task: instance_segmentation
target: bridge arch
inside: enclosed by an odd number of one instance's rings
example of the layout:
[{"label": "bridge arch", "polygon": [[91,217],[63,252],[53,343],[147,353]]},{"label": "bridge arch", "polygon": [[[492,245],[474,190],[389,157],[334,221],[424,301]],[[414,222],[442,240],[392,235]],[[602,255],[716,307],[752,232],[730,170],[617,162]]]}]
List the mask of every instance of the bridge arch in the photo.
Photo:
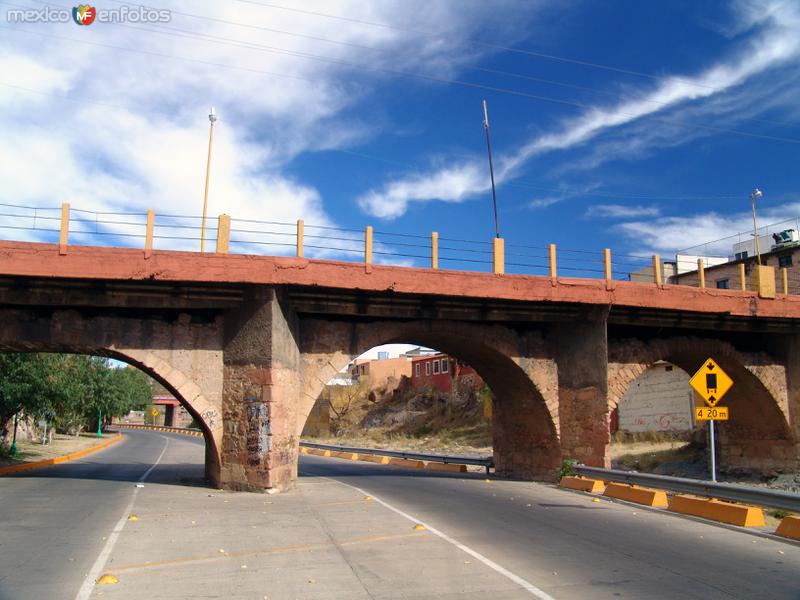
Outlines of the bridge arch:
[{"label": "bridge arch", "polygon": [[735,383],[722,402],[731,408],[730,421],[718,423],[720,466],[728,470],[746,470],[766,473],[793,469],[796,461],[795,447],[788,416],[788,398],[785,367],[769,358],[765,353],[742,353],[727,341],[689,337],[673,337],[646,342],[634,339],[609,339],[608,392],[609,413],[614,409],[635,380],[657,361],[666,361],[693,375],[707,358],[711,357],[731,376]]},{"label": "bridge arch", "polygon": [[[201,429],[205,443],[205,476],[212,487],[220,487],[220,455],[217,439],[222,437],[221,420],[216,409],[197,384],[190,380],[186,373],[148,351],[134,350],[121,351],[110,349],[101,353],[125,362],[140,370],[158,382],[168,390],[192,416],[195,422]],[[219,428],[216,421],[220,421]]]},{"label": "bridge arch", "polygon": [[[468,324],[438,321],[393,321],[356,324],[309,319],[302,322],[301,329],[303,364],[303,400],[298,421],[298,436],[313,405],[327,383],[353,358],[376,346],[391,343],[411,343],[436,349],[466,362],[488,383],[495,397],[493,409],[493,446],[496,471],[500,474],[524,478],[552,476],[562,457],[558,437],[558,406],[555,368],[545,358],[544,342],[539,335],[524,340],[510,329],[500,326],[472,326]],[[528,352],[521,352],[521,345],[541,345],[541,363]]]},{"label": "bridge arch", "polygon": [[84,316],[75,310],[44,312],[10,308],[0,310],[0,320],[5,324],[0,330],[0,351],[17,352],[58,352],[111,357],[132,365],[157,381],[170,391],[195,419],[202,431],[205,441],[205,475],[211,485],[219,487],[221,475],[220,451],[223,431],[221,408],[222,386],[222,354],[217,341],[218,322],[192,323],[188,315],[180,315],[172,321],[139,319],[122,316]]}]

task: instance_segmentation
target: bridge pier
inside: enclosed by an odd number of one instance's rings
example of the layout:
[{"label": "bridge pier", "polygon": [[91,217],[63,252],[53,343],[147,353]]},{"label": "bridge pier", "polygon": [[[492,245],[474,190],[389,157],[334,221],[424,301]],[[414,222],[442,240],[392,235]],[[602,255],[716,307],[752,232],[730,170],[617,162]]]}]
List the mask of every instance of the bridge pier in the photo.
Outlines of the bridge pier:
[{"label": "bridge pier", "polygon": [[226,315],[223,361],[223,416],[224,428],[222,450],[221,485],[229,489],[256,491],[267,489],[286,490],[296,478],[299,440],[296,433],[297,403],[301,391],[300,372],[300,353],[297,341],[298,320],[274,288],[259,288],[251,293],[242,306]]},{"label": "bridge pier", "polygon": [[606,317],[608,312],[603,309],[596,309],[582,322],[559,323],[554,328],[554,341],[558,372],[558,393],[561,449],[563,457],[573,459],[590,466],[610,468],[610,440],[608,396],[608,351]]}]

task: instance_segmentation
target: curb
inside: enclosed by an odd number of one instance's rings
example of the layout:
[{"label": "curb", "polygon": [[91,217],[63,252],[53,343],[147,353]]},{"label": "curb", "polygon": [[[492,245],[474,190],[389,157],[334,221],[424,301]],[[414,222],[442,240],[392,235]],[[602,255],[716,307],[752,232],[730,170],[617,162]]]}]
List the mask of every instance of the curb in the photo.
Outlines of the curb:
[{"label": "curb", "polygon": [[101,444],[65,455],[33,462],[14,465],[4,467],[0,467],[0,476],[3,476],[54,465],[85,456],[106,448],[111,445],[120,441],[123,437],[121,433],[117,433],[117,435],[109,440]]},{"label": "curb", "polygon": [[114,423],[111,427],[120,428],[126,428],[134,430],[144,430],[155,431],[200,437],[203,437],[203,433],[198,430],[161,426],[132,424]]}]

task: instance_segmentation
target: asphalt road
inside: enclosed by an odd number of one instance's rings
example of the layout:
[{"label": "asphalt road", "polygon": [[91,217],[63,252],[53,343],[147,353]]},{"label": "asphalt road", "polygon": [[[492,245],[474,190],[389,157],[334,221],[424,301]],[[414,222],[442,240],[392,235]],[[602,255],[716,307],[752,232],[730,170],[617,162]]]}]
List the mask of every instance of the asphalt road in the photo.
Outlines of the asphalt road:
[{"label": "asphalt road", "polygon": [[[107,599],[162,598],[347,598],[657,598],[800,598],[800,545],[759,537],[729,528],[564,491],[548,485],[496,480],[487,483],[484,476],[438,475],[356,462],[303,456],[296,490],[278,495],[230,493],[201,487],[203,449],[201,439],[149,432],[129,432],[124,441],[85,459],[0,480],[0,599],[74,599],[100,555],[104,556],[102,571],[118,575],[118,585],[89,588],[86,597]],[[160,462],[148,475],[142,489],[135,485],[160,456]],[[138,521],[125,521],[130,513],[138,514]]]},{"label": "asphalt road", "polygon": [[800,598],[800,546],[766,539],[726,527],[610,501],[593,502],[589,496],[567,492],[548,485],[448,476],[415,476],[414,471],[397,472],[374,465],[306,456],[302,462],[301,474],[329,477],[363,490],[447,533],[450,537],[480,553],[556,598],[662,598],[666,599],[763,598]]},{"label": "asphalt road", "polygon": [[169,438],[172,452],[165,453],[159,466],[148,478],[148,482],[185,482],[200,485],[203,474],[203,440],[184,436],[143,432],[126,432],[122,441],[85,458],[0,479],[0,600],[43,599],[73,599],[115,524],[130,501],[137,482],[157,459]]}]

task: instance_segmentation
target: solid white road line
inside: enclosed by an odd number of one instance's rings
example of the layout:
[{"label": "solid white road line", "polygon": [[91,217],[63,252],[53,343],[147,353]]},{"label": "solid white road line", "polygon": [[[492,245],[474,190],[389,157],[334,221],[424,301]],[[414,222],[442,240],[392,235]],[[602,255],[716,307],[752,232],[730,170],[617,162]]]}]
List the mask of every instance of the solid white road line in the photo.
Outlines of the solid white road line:
[{"label": "solid white road line", "polygon": [[[88,600],[94,588],[95,584],[106,564],[118,538],[127,521],[128,517],[132,510],[140,488],[135,487],[131,500],[123,512],[122,516],[117,523],[108,537],[106,543],[86,577],[74,600]],[[169,438],[162,436],[165,441],[165,445],[157,459],[143,475],[138,479],[137,483],[143,483],[153,470],[161,461],[169,445]]]},{"label": "solid white road line", "polygon": [[329,477],[325,478],[355,490],[364,495],[369,495],[378,503],[415,524],[420,523],[430,532],[458,548],[498,573],[509,579],[534,596],[542,600],[555,600],[553,597],[531,583],[506,569],[478,552],[452,538],[443,532],[389,504],[371,493],[357,487]]}]

